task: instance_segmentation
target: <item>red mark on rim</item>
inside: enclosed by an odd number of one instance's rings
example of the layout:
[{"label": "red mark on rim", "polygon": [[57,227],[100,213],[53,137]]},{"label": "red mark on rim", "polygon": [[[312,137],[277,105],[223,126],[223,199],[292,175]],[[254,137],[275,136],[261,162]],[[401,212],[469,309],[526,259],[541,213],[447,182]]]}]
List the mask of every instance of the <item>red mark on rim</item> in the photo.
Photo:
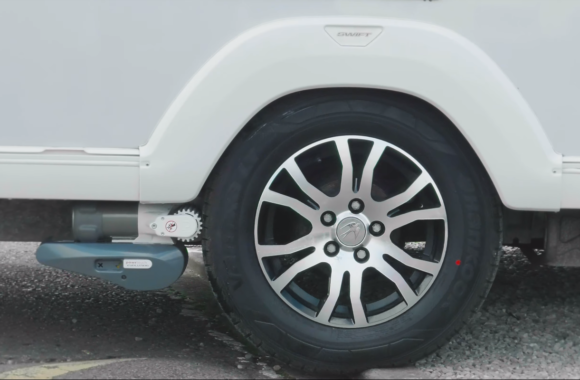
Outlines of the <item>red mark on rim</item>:
[{"label": "red mark on rim", "polygon": [[457,266],[460,266],[461,264],[461,260],[458,260],[455,262]]}]

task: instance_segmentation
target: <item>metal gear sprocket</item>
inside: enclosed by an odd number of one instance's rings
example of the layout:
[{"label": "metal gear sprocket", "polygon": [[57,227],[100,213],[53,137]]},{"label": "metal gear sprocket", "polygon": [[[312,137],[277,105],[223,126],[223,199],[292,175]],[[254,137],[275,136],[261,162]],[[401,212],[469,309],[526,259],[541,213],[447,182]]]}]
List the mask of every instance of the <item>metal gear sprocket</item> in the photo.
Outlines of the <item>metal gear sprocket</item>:
[{"label": "metal gear sprocket", "polygon": [[194,218],[195,218],[196,221],[198,225],[198,229],[194,235],[187,238],[177,238],[177,240],[186,243],[194,242],[201,232],[202,228],[202,223],[201,218],[197,212],[192,208],[185,208],[177,211],[175,214],[182,215],[188,215]]}]

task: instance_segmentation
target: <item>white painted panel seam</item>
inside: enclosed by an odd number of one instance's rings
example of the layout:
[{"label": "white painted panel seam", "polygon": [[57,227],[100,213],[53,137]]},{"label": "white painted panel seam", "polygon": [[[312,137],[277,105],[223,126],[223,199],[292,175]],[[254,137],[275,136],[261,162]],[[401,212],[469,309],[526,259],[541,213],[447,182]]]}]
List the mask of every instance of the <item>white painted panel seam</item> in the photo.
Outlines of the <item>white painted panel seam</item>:
[{"label": "white painted panel seam", "polygon": [[106,166],[129,167],[138,167],[140,162],[126,161],[94,161],[60,160],[34,159],[0,159],[0,164],[34,165],[43,165],[66,166]]},{"label": "white painted panel seam", "polygon": [[563,156],[562,181],[561,209],[580,209],[580,157],[574,156]]},{"label": "white painted panel seam", "polygon": [[563,156],[563,164],[574,163],[580,163],[580,157],[576,156]]},{"label": "white painted panel seam", "polygon": [[0,146],[0,153],[30,154],[42,154],[67,153],[71,153],[93,155],[120,156],[139,156],[139,149],[103,148],[89,148],[67,147],[37,147],[15,146]]},{"label": "white painted panel seam", "polygon": [[563,170],[563,174],[580,174],[580,168],[568,168]]},{"label": "white painted panel seam", "polygon": [[140,154],[139,149],[131,149],[109,148],[84,148],[84,150],[87,154],[94,155],[126,156],[139,156]]},{"label": "white painted panel seam", "polygon": [[22,165],[12,163],[8,164],[0,164],[0,178],[19,178],[19,181],[5,181],[1,187],[2,198],[23,199],[47,199],[137,201],[139,200],[139,168],[135,166],[72,165],[44,164],[30,164]]},{"label": "white painted panel seam", "polygon": [[567,168],[563,170],[562,183],[561,209],[580,209],[580,176],[577,174],[580,174],[580,168]]}]

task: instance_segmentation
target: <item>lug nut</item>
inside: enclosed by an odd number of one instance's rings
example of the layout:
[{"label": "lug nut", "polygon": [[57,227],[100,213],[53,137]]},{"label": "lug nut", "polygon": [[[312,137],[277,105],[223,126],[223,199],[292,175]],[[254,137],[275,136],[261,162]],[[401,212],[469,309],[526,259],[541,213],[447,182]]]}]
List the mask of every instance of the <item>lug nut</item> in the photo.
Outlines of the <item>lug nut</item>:
[{"label": "lug nut", "polygon": [[329,242],[325,245],[324,249],[325,253],[329,256],[334,256],[338,254],[339,250],[339,249],[338,245],[334,242]]},{"label": "lug nut", "polygon": [[336,221],[336,216],[333,212],[329,211],[326,212],[321,215],[321,221],[323,225],[328,226],[333,226]]},{"label": "lug nut", "polygon": [[350,211],[354,213],[359,213],[363,211],[364,209],[364,203],[362,200],[358,199],[355,199],[350,202],[349,207]]},{"label": "lug nut", "polygon": [[364,263],[364,262],[368,261],[369,257],[369,251],[364,248],[360,248],[355,251],[354,256],[355,260],[360,263]]},{"label": "lug nut", "polygon": [[371,234],[375,236],[379,236],[383,234],[385,231],[385,227],[383,223],[376,221],[371,224],[370,229]]}]

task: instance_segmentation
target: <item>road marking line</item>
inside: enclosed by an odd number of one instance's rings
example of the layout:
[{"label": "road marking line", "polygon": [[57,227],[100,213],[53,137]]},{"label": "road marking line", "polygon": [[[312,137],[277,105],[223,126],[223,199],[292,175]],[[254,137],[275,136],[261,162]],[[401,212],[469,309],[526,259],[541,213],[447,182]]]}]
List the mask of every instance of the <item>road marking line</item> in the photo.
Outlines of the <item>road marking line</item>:
[{"label": "road marking line", "polygon": [[22,368],[2,373],[0,373],[0,379],[52,379],[55,377],[64,375],[71,372],[79,371],[99,366],[128,361],[135,359],[112,359],[110,360],[101,360],[77,362],[46,364],[38,366]]}]

